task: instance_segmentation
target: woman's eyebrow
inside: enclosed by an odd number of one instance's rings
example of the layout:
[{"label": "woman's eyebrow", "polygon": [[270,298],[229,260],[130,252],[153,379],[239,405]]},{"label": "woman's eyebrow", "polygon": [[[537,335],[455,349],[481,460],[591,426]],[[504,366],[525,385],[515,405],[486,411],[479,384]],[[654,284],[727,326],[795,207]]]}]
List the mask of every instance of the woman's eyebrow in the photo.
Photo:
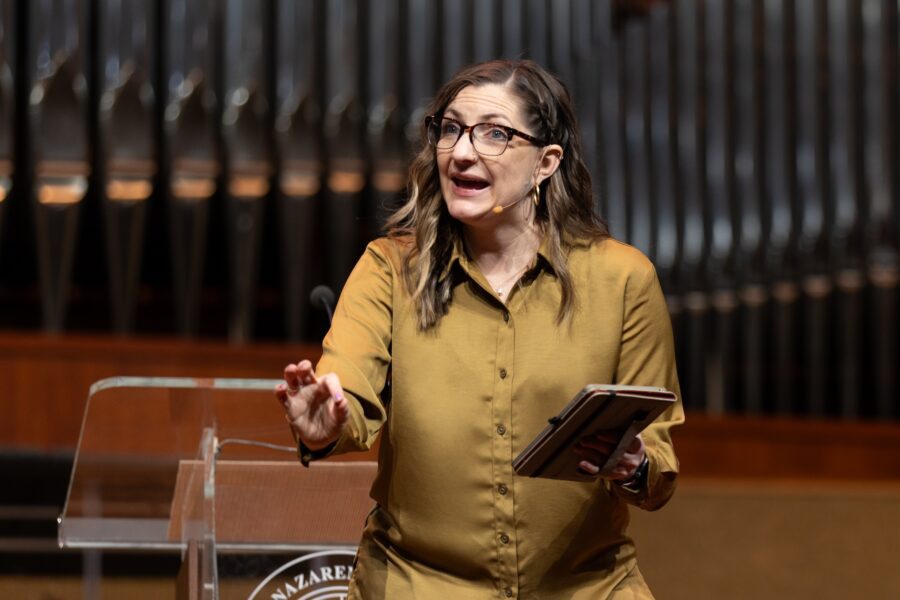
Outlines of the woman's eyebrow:
[{"label": "woman's eyebrow", "polygon": [[[512,122],[505,114],[492,112],[480,115],[478,118],[478,122],[493,122],[498,119],[508,123]],[[447,108],[444,113],[445,115],[449,115],[457,120],[461,120],[461,114],[453,108]]]},{"label": "woman's eyebrow", "polygon": [[504,114],[498,113],[488,113],[480,116],[479,119],[483,122],[490,122],[493,120],[500,119],[509,122],[510,120]]}]

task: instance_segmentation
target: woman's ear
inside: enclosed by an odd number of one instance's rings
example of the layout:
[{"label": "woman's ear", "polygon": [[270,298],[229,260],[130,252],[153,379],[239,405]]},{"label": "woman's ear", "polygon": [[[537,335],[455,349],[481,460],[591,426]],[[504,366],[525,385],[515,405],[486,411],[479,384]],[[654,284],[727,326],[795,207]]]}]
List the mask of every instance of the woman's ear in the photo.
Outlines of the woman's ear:
[{"label": "woman's ear", "polygon": [[537,164],[535,172],[535,180],[538,185],[544,180],[550,177],[558,169],[563,158],[563,150],[561,146],[556,144],[552,144],[541,148],[541,156]]}]

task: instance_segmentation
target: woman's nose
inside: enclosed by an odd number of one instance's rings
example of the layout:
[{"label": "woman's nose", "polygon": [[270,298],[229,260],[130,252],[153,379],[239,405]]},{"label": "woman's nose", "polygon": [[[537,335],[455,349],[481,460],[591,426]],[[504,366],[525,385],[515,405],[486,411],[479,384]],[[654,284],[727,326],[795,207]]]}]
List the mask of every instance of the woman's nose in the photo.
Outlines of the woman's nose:
[{"label": "woman's nose", "polygon": [[473,161],[477,159],[478,155],[472,143],[469,133],[468,131],[462,135],[453,148],[452,156],[454,160],[461,161]]}]

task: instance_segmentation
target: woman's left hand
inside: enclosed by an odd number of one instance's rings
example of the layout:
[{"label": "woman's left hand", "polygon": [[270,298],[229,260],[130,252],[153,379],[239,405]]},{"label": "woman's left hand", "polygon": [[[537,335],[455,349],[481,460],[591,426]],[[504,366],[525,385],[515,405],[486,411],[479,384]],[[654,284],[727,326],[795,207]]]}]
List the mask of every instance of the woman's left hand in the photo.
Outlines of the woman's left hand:
[{"label": "woman's left hand", "polygon": [[[615,447],[619,437],[615,432],[606,433],[602,432],[581,438],[574,448],[575,453],[582,459],[579,463],[579,468],[589,474],[597,476]],[[606,479],[615,480],[626,480],[632,477],[645,456],[645,447],[641,436],[637,435],[627,448],[625,452]]]}]

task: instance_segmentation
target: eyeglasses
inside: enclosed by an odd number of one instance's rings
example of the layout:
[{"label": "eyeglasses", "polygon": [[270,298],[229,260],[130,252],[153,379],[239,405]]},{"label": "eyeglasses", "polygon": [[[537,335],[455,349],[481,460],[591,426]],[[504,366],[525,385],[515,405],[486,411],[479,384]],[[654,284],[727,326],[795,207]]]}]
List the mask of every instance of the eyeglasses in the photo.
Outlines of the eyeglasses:
[{"label": "eyeglasses", "polygon": [[537,146],[546,146],[546,142],[508,126],[491,123],[479,123],[469,126],[465,125],[454,119],[446,117],[440,118],[436,115],[426,117],[425,121],[428,141],[438,149],[450,149],[454,147],[465,133],[469,133],[470,142],[479,154],[487,156],[499,156],[507,149],[510,139],[514,136],[518,136]]}]

